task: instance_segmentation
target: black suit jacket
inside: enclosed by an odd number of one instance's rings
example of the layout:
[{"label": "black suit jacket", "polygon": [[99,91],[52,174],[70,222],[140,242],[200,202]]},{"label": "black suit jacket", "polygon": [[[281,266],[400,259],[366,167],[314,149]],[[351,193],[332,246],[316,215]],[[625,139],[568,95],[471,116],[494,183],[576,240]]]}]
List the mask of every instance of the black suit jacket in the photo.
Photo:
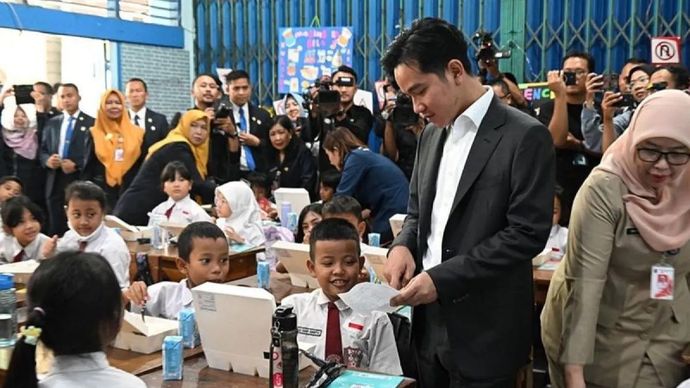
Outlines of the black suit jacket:
[{"label": "black suit jacket", "polygon": [[142,152],[144,154],[148,153],[148,148],[152,145],[166,137],[169,131],[167,119],[164,115],[147,108],[145,118],[145,132],[143,141]]},{"label": "black suit jacket", "polygon": [[[90,137],[90,129],[94,124],[94,118],[82,112],[81,111],[75,122],[69,149],[69,155],[65,158],[73,161],[77,166],[77,172],[73,173],[74,179],[78,178],[84,170],[88,157],[88,145]],[[48,159],[51,155],[62,153],[59,149],[60,135],[60,131],[63,120],[66,118],[63,113],[49,119],[44,125],[43,132],[39,154],[41,165],[45,167]],[[47,168],[46,188],[46,196],[49,197],[52,193],[55,180],[55,175],[62,172],[59,168],[55,170]]]},{"label": "black suit jacket", "polygon": [[268,172],[267,151],[268,147],[270,147],[269,131],[273,124],[273,120],[268,112],[262,108],[250,103],[248,106],[248,112],[249,114],[247,119],[250,127],[249,129],[250,133],[256,136],[261,140],[261,145],[254,147],[250,147],[256,164],[256,170],[262,172]]},{"label": "black suit jacket", "polygon": [[[476,135],[460,180],[443,236],[442,247],[442,263],[427,271],[435,285],[442,314],[445,320],[451,349],[462,374],[471,378],[483,379],[511,374],[528,362],[532,341],[533,291],[531,259],[544,248],[551,227],[555,172],[554,151],[548,130],[537,120],[504,104],[494,97]],[[402,231],[392,244],[407,246],[416,258],[416,269],[418,273],[423,269],[422,258],[426,250],[439,167],[446,135],[446,130],[429,125],[420,136],[416,164],[411,178],[408,212]]]}]

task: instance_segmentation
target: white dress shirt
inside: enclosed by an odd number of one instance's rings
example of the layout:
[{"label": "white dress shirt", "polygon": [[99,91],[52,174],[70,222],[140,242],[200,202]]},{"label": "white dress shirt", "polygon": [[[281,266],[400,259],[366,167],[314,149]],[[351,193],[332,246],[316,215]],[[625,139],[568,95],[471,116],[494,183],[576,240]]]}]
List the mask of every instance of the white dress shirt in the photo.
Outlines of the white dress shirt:
[{"label": "white dress shirt", "polygon": [[567,242],[568,228],[557,224],[552,226],[548,240],[546,245],[544,249],[541,254],[548,254],[554,250],[554,248],[558,248],[559,256],[561,256],[565,253]]},{"label": "white dress shirt", "polygon": [[23,248],[19,243],[16,238],[10,235],[1,240],[2,248],[0,248],[0,263],[12,263],[16,255],[23,250],[24,252],[21,261],[34,260],[40,260],[45,259],[41,253],[41,249],[46,241],[50,239],[49,237],[41,233],[39,233],[35,239]]},{"label": "white dress shirt", "polygon": [[443,152],[437,173],[436,194],[433,203],[429,235],[427,239],[428,248],[423,257],[423,269],[427,270],[441,263],[442,259],[442,251],[443,235],[463,171],[471,148],[479,128],[493,98],[494,93],[491,87],[485,87],[486,92],[466,109],[462,114],[457,117],[450,129],[444,145]]},{"label": "white dress shirt", "polygon": [[[69,119],[70,115],[66,112],[63,112],[63,120],[61,125],[60,134],[59,144],[57,152],[62,158],[66,158],[68,155],[62,155],[62,151],[63,151],[66,138],[68,123],[69,125]],[[73,135],[75,130],[80,130],[81,125],[79,122],[78,118],[80,114],[80,110],[78,110],[71,116],[74,117],[73,130]]]},{"label": "white dress shirt", "polygon": [[79,243],[83,241],[87,242],[84,252],[99,253],[109,262],[118,280],[119,285],[123,289],[129,287],[130,282],[129,277],[131,256],[125,242],[117,232],[103,224],[94,232],[88,236],[82,236],[70,228],[58,242],[57,248],[57,252],[79,249]]},{"label": "white dress shirt", "polygon": [[[163,215],[174,205],[168,221],[175,224],[186,225],[193,222],[204,221],[212,222],[212,219],[204,209],[187,195],[186,197],[178,201],[175,201],[170,197],[164,202],[155,207],[151,212],[152,215]],[[150,216],[148,226],[152,226],[152,219]]]},{"label": "white dress shirt", "polygon": [[147,110],[146,106],[142,107],[138,112],[134,112],[134,111],[130,109],[129,111],[131,122],[131,123],[136,125],[135,121],[135,117],[139,117],[139,122],[138,126],[143,129],[147,128],[146,127],[146,116]]},{"label": "white dress shirt", "polygon": [[[145,309],[147,315],[169,319],[177,320],[180,311],[185,308],[193,308],[193,295],[187,284],[186,278],[178,282],[173,282],[165,281],[154,284],[147,288],[149,298],[146,303]],[[132,304],[131,309],[133,313],[141,313],[141,307]]]},{"label": "white dress shirt", "polygon": [[[392,375],[401,375],[402,371],[391,322],[386,314],[376,311],[369,315],[364,315],[353,312],[341,299],[334,302],[338,308],[341,328],[341,338],[344,362],[349,368],[359,368]],[[315,344],[314,355],[322,359],[325,357],[326,335],[329,300],[321,290],[317,289],[309,293],[293,294],[283,299],[280,305],[290,305],[294,306],[293,312],[297,315],[298,329],[298,342]]]},{"label": "white dress shirt", "polygon": [[[236,127],[237,132],[241,134],[240,125],[240,108],[242,108],[244,112],[244,116],[246,121],[246,133],[250,133],[251,125],[251,120],[249,114],[249,103],[245,103],[244,105],[240,106],[232,103],[233,116]],[[240,168],[243,170],[248,170],[248,167],[246,157],[244,150],[240,153]],[[253,154],[255,162],[257,156]]]},{"label": "white dress shirt", "polygon": [[39,388],[85,388],[89,387],[112,388],[145,388],[146,384],[139,378],[133,375],[116,368],[110,366],[104,352],[94,352],[75,355],[65,355],[55,356],[51,372],[46,375],[39,383]]}]

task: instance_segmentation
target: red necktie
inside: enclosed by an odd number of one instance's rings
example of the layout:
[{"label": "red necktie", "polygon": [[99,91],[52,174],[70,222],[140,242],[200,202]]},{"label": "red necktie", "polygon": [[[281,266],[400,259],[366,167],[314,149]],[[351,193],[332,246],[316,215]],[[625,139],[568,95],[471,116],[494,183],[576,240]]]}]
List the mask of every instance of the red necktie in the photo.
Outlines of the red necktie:
[{"label": "red necktie", "polygon": [[342,362],[342,347],[340,323],[339,314],[339,310],[334,302],[328,302],[328,315],[326,331],[325,360],[329,361]]},{"label": "red necktie", "polygon": [[18,254],[14,256],[13,261],[14,262],[18,262],[22,261],[24,255],[24,251],[22,248]]},{"label": "red necktie", "polygon": [[80,241],[79,244],[79,250],[80,252],[84,252],[86,247],[88,243],[87,241]]},{"label": "red necktie", "polygon": [[175,204],[173,204],[170,208],[165,211],[164,215],[165,215],[167,219],[169,219],[175,206]]}]

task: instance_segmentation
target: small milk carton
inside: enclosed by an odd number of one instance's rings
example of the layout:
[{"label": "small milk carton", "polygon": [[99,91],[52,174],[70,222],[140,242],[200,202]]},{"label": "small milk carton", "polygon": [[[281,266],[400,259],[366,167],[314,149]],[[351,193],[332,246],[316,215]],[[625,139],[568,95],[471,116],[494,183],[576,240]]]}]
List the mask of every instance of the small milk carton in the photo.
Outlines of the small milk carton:
[{"label": "small milk carton", "polygon": [[182,380],[183,376],[183,363],[184,359],[183,354],[183,338],[180,336],[166,336],[163,342],[162,349],[162,360],[163,380]]},{"label": "small milk carton", "polygon": [[183,340],[184,347],[189,348],[194,348],[200,344],[200,337],[197,326],[195,313],[192,308],[185,308],[180,311],[178,316],[179,328],[179,333]]}]

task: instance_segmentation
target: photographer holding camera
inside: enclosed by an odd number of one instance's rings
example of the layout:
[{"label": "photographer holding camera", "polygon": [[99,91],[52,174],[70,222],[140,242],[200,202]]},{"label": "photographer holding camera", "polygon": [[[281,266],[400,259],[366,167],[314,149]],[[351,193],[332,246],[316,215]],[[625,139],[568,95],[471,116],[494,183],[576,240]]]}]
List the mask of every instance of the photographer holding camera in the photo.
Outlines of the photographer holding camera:
[{"label": "photographer holding camera", "polygon": [[[628,87],[629,92],[621,91],[616,84],[618,78],[616,74],[600,75],[593,73],[588,74],[586,83],[587,93],[581,116],[584,147],[592,152],[603,153],[624,130],[628,127],[636,106],[650,93],[648,87],[652,70],[651,66],[644,64],[640,64],[631,69],[625,83]],[[601,117],[597,111],[597,95],[601,106]]]},{"label": "photographer holding camera", "polygon": [[[364,144],[368,143],[369,134],[373,124],[373,116],[367,108],[354,104],[354,96],[357,90],[357,73],[351,68],[342,64],[330,77],[325,76],[313,86],[307,95],[309,107],[310,126],[315,137],[323,140],[331,129],[337,127],[344,127],[348,129]],[[332,168],[322,147],[319,149],[319,170],[324,171]]]},{"label": "photographer holding camera", "polygon": [[424,119],[415,113],[413,107],[410,97],[397,91],[394,85],[389,84],[385,86],[385,94],[386,102],[383,110],[380,115],[384,120],[383,141],[383,154],[397,164],[409,180],[411,177],[414,166],[418,137],[425,125]]}]

